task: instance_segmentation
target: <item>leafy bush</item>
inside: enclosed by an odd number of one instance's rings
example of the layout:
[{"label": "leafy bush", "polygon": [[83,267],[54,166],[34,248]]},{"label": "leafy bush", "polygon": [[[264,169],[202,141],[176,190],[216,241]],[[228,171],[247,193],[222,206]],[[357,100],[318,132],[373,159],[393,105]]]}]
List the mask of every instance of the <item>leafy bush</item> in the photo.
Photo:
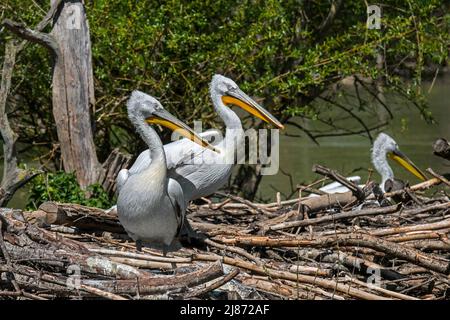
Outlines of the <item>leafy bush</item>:
[{"label": "leafy bush", "polygon": [[38,208],[40,204],[46,201],[51,201],[73,203],[106,209],[115,204],[115,199],[110,197],[100,185],[96,184],[89,186],[86,191],[82,190],[78,184],[75,175],[72,173],[66,173],[62,171],[59,171],[55,173],[50,172],[39,175],[29,183],[30,189],[28,201],[26,208],[30,210],[34,210]]},{"label": "leafy bush", "polygon": [[[222,73],[235,79],[243,89],[253,96],[264,97],[263,104],[285,123],[294,115],[339,127],[339,119],[328,120],[329,104],[314,103],[317,97],[344,78],[356,74],[364,79],[378,79],[384,82],[386,89],[401,94],[405,102],[412,101],[424,119],[431,120],[420,90],[421,75],[426,65],[445,65],[448,58],[450,16],[447,1],[434,0],[424,1],[387,0],[382,2],[382,30],[368,30],[366,26],[367,10],[365,1],[343,1],[332,22],[326,27],[322,27],[330,13],[330,1],[269,0],[236,2],[227,0],[207,1],[162,1],[100,0],[85,3],[90,26],[97,102],[94,110],[95,128],[95,140],[100,159],[104,159],[114,147],[121,147],[133,154],[144,147],[127,118],[124,101],[132,89],[140,89],[158,97],[167,109],[188,123],[200,118],[209,126],[216,118],[209,101],[208,84],[213,73]],[[57,142],[51,115],[51,64],[48,52],[39,45],[30,45],[21,55],[15,73],[13,86],[23,101],[14,115],[21,119],[20,139],[46,143],[50,147]],[[50,0],[26,1],[26,6],[22,0],[3,0],[0,6],[0,15],[34,26],[48,8]],[[373,103],[367,101],[347,106],[348,117],[355,110],[373,112]],[[382,68],[376,63],[379,52],[384,53],[385,63]],[[4,31],[0,36],[0,41],[12,36]],[[361,129],[361,124],[355,119],[354,129]],[[408,74],[407,81],[398,74]],[[60,163],[56,152],[55,163]],[[0,58],[4,49],[0,45]],[[32,125],[23,125],[24,120]],[[37,117],[42,123],[35,123]]]}]

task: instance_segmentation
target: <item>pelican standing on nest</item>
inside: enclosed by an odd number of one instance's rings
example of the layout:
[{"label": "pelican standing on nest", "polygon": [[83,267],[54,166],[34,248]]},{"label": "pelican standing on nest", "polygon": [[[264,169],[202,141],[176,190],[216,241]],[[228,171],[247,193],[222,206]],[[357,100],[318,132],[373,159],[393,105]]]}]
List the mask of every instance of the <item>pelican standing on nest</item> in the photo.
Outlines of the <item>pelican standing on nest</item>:
[{"label": "pelican standing on nest", "polygon": [[[381,178],[380,186],[383,192],[386,192],[386,182],[390,182],[394,183],[395,180],[393,171],[388,162],[388,158],[389,158],[395,161],[408,171],[421,180],[426,180],[427,178],[419,168],[401,151],[398,145],[392,137],[384,133],[380,133],[375,140],[372,148],[371,159],[376,171],[380,174]],[[341,193],[349,191],[349,189],[337,182],[334,182],[319,189],[320,190],[329,193]],[[354,177],[346,178],[356,183],[360,181],[360,177],[354,176]],[[364,185],[360,185],[360,187],[364,187]]]},{"label": "pelican standing on nest", "polygon": [[[238,106],[258,118],[279,128],[285,128],[276,118],[242,91],[234,81],[221,75],[214,75],[210,84],[210,96],[215,110],[225,124],[226,130],[225,137],[214,146],[221,152],[217,153],[201,147],[188,139],[183,139],[164,145],[164,149],[167,159],[168,176],[178,181],[183,191],[186,202],[210,195],[226,184],[234,166],[233,157],[237,147],[243,146],[244,140],[244,135],[241,122],[237,114],[230,109],[230,105]],[[150,160],[149,149],[140,154],[130,169],[130,173],[136,173],[147,167]],[[216,130],[210,130],[198,135],[207,141],[212,137],[222,137],[221,133]]]},{"label": "pelican standing on nest", "polygon": [[156,132],[149,124],[159,124],[173,130],[178,130],[182,135],[203,147],[208,147],[214,150],[205,140],[200,137],[186,125],[167,112],[156,99],[142,92],[134,91],[127,103],[128,115],[130,120],[141,137],[149,147],[147,165],[138,172],[132,172],[125,169],[121,170],[117,178],[118,199],[117,204],[117,212],[121,223],[131,238],[135,241],[139,251],[142,244],[163,250],[164,253],[177,246],[177,238],[184,221],[186,207],[183,192],[179,183],[167,175],[166,157],[161,140]]},{"label": "pelican standing on nest", "polygon": [[423,172],[402,152],[401,152],[399,147],[395,140],[385,133],[380,133],[374,142],[372,150],[372,162],[376,170],[381,176],[381,188],[385,193],[385,185],[388,180],[394,181],[394,174],[387,160],[389,158],[395,161],[419,179],[423,181],[427,179]]}]

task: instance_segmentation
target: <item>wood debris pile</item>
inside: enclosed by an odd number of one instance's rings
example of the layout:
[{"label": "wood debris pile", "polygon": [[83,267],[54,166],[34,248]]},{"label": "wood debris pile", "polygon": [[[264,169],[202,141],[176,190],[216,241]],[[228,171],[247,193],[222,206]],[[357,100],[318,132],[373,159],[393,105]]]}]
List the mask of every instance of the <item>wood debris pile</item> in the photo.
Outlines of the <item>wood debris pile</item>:
[{"label": "wood debris pile", "polygon": [[441,177],[435,177],[429,181],[376,197],[365,188],[340,194],[305,197],[269,204],[257,204],[235,196],[223,195],[219,202],[206,201],[201,204],[191,205],[188,216],[193,228],[207,235],[204,247],[184,248],[163,256],[159,251],[146,248],[141,252],[136,252],[134,243],[129,240],[114,214],[107,214],[103,210],[70,204],[45,203],[35,212],[7,209],[0,209],[1,224],[0,249],[0,299],[204,299],[409,299],[450,299],[450,201],[448,195],[448,181]]}]

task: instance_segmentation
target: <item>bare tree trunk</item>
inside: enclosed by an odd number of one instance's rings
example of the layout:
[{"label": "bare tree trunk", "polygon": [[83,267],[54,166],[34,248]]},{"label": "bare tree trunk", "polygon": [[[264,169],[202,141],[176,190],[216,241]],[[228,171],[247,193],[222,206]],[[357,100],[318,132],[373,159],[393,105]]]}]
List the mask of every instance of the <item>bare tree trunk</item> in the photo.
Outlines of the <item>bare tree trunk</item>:
[{"label": "bare tree trunk", "polygon": [[[53,29],[50,34],[58,45],[60,53],[54,65],[53,84],[53,110],[65,172],[75,172],[80,186],[85,187],[96,182],[102,170],[96,154],[91,123],[91,106],[95,104],[90,35],[84,7],[82,0],[65,2],[55,17]],[[53,6],[57,1],[51,0]]]},{"label": "bare tree trunk", "polygon": [[6,206],[6,205],[12,197],[17,189],[18,189],[34,177],[38,173],[34,173],[31,171],[18,168],[18,161],[15,147],[17,136],[10,126],[6,109],[7,99],[10,91],[12,75],[16,59],[16,54],[21,48],[15,45],[13,40],[7,42],[5,50],[5,58],[3,66],[1,83],[0,88],[0,130],[3,141],[4,161],[4,170],[0,188],[0,207]]},{"label": "bare tree trunk", "polygon": [[[0,88],[0,130],[3,141],[4,161],[4,171],[0,188],[0,207],[6,206],[16,191],[39,173],[39,171],[25,170],[18,167],[18,160],[15,145],[18,137],[12,129],[8,120],[6,104],[10,93],[13,71],[16,61],[16,57],[22,50],[25,46],[27,42],[26,40],[19,42],[10,39],[6,44],[5,51]],[[51,48],[51,41],[40,33],[51,21],[61,0],[59,0],[49,10],[43,20],[38,23],[35,30],[23,29],[11,20],[5,19],[2,24],[11,31],[28,40],[32,39],[37,42],[47,47]],[[36,36],[33,39],[32,35]]]},{"label": "bare tree trunk", "polygon": [[[96,153],[91,122],[91,107],[95,104],[91,46],[88,27],[83,0],[51,0],[51,8],[42,21],[32,30],[19,23],[7,19],[3,20],[3,25],[13,33],[24,39],[41,45],[48,49],[54,58],[53,89],[53,111],[65,172],[76,172],[77,180],[82,188],[94,183],[101,183],[110,194],[115,192],[115,177],[119,170],[129,164],[130,158],[115,150],[103,165],[99,163]],[[50,34],[40,32],[53,20],[53,28]],[[27,42],[23,40],[12,54],[19,52]],[[13,63],[10,69],[12,74]]]}]

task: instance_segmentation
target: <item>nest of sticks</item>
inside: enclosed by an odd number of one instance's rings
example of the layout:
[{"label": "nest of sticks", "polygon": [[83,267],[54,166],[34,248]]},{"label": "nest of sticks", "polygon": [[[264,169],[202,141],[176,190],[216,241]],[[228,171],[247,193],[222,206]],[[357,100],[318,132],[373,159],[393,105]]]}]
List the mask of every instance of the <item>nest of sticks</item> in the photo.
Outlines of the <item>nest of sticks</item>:
[{"label": "nest of sticks", "polygon": [[137,253],[134,243],[127,236],[114,213],[107,213],[103,210],[76,205],[46,202],[33,212],[0,208],[0,299],[271,299],[400,299],[411,300],[420,299],[441,300],[450,298],[450,242],[448,238],[450,230],[450,201],[447,193],[450,182],[433,172],[435,177],[423,183],[384,194],[377,192],[377,185],[372,183],[361,189],[334,171],[318,166],[315,171],[344,184],[351,190],[347,193],[306,197],[306,191],[314,191],[311,186],[299,187],[303,197],[269,204],[254,203],[236,196],[219,194],[220,201],[214,203],[207,199],[203,203],[190,205],[188,217],[193,227],[208,236],[200,247],[183,248],[163,256],[159,251],[146,248]]}]

